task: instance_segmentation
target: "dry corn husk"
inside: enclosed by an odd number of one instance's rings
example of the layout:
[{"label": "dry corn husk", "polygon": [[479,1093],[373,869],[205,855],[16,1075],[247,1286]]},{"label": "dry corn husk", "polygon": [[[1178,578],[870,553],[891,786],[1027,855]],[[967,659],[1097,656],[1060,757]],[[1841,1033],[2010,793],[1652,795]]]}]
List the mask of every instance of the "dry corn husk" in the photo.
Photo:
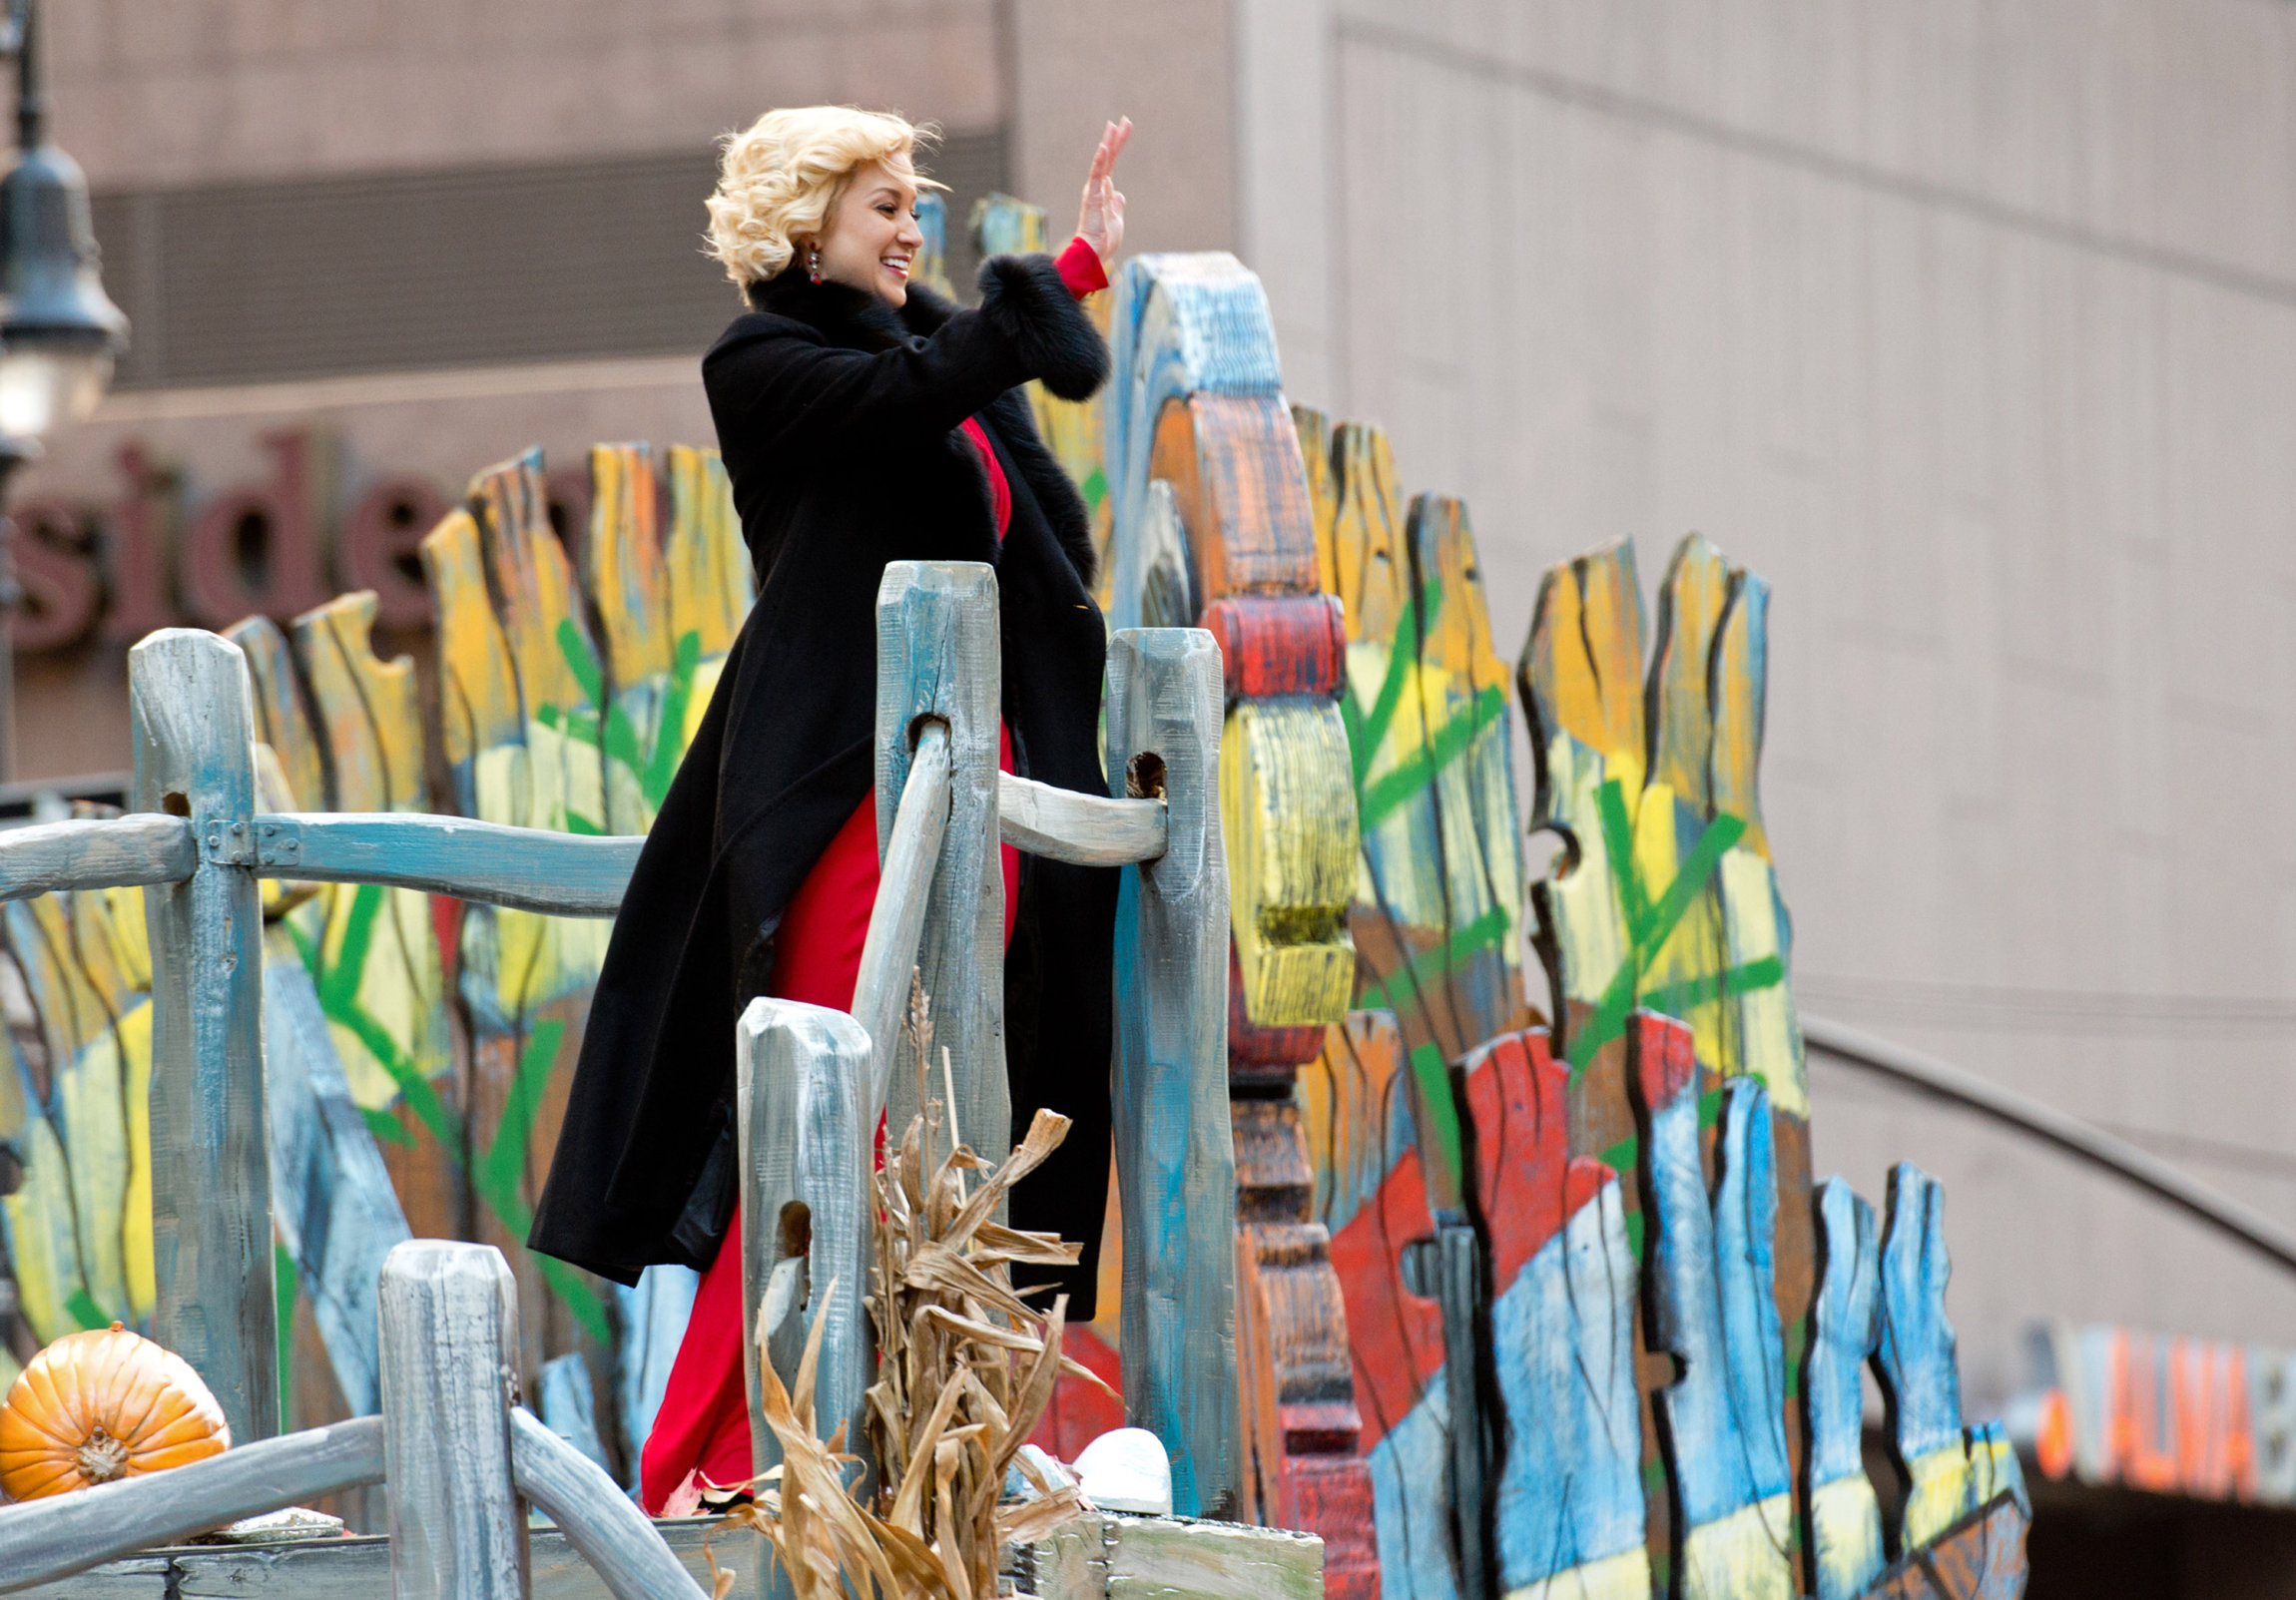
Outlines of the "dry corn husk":
[{"label": "dry corn husk", "polygon": [[[1040,1109],[1020,1147],[994,1172],[951,1134],[941,1154],[942,1102],[923,1093],[930,1053],[930,1010],[913,986],[908,1030],[923,1108],[875,1177],[879,1206],[869,1308],[879,1346],[879,1379],[867,1392],[870,1436],[883,1476],[874,1496],[855,1494],[859,1458],[847,1452],[843,1428],[827,1443],[815,1436],[814,1388],[829,1293],[822,1294],[794,1386],[786,1389],[760,1348],[762,1410],[782,1445],[784,1461],[752,1486],[758,1497],[728,1519],[762,1532],[789,1573],[795,1600],[992,1600],[1001,1545],[1039,1541],[1086,1508],[1073,1484],[1046,1482],[1019,1449],[1040,1420],[1062,1369],[1101,1379],[1060,1353],[1066,1298],[1039,1314],[1011,1285],[1012,1265],[1074,1265],[1081,1250],[1054,1235],[1014,1230],[992,1220],[1009,1189],[1058,1147],[1070,1124]],[[999,1504],[1007,1470],[1016,1461],[1040,1497],[1013,1505]],[[735,1581],[711,1561],[720,1600]]]}]

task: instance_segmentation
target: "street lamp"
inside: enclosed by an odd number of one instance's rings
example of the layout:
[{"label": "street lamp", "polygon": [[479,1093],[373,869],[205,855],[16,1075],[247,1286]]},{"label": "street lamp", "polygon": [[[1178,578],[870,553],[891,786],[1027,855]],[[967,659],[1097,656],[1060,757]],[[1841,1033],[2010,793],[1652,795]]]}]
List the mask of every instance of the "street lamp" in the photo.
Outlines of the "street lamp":
[{"label": "street lamp", "polygon": [[[0,52],[17,64],[18,160],[0,184],[0,508],[16,470],[40,452],[40,441],[59,424],[82,419],[92,411],[109,385],[116,356],[126,343],[128,320],[103,290],[86,181],[76,162],[45,139],[46,110],[36,51],[36,0],[8,0]],[[22,597],[14,575],[12,522],[0,518],[0,782],[16,773],[13,650],[7,619]]]}]

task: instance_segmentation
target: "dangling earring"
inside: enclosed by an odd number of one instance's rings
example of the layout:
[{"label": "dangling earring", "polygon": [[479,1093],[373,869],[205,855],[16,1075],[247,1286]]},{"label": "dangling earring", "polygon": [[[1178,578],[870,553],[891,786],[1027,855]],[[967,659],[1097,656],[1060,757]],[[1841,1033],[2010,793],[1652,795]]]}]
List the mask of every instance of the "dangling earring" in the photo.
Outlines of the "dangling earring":
[{"label": "dangling earring", "polygon": [[818,284],[823,280],[820,266],[820,254],[818,245],[809,247],[809,270],[811,281]]}]

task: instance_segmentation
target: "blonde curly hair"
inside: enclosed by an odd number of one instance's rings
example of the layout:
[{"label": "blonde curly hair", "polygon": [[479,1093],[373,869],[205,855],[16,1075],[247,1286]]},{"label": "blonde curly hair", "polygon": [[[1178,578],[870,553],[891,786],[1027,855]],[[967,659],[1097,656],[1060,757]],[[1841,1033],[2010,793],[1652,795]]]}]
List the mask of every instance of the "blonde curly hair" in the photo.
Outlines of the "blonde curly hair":
[{"label": "blonde curly hair", "polygon": [[873,160],[928,190],[947,187],[915,172],[914,159],[920,144],[939,138],[935,124],[912,125],[899,116],[840,105],[771,110],[742,132],[724,135],[718,186],[708,202],[710,221],[706,254],[723,265],[730,279],[741,286],[777,276],[794,258],[796,237],[819,234],[854,170]]}]

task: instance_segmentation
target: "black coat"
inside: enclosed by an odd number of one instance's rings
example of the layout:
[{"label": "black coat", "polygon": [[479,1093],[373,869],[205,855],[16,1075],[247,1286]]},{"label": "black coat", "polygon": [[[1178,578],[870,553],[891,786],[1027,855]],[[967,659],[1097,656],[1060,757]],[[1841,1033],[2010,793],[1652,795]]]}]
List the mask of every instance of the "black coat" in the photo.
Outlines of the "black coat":
[{"label": "black coat", "polygon": [[[1039,439],[1018,384],[1036,377],[1062,397],[1085,398],[1106,378],[1107,349],[1046,257],[994,257],[981,267],[982,306],[963,311],[913,286],[903,309],[793,269],[750,289],[751,304],[704,357],[704,380],[760,593],[641,854],[597,986],[563,1125],[529,1246],[627,1284],[649,1263],[711,1264],[735,1206],[734,1054],[737,1017],[772,972],[776,929],[794,894],[833,836],[873,787],[874,600],[884,565],[902,559],[981,561],[998,568],[1004,716],[1020,774],[1074,791],[1106,795],[1096,739],[1105,661],[1104,621],[1089,592],[1092,556],[1084,504]],[[1074,1120],[1065,1146],[1012,1196],[1015,1226],[1055,1230],[1086,1247],[1082,1267],[1067,1276],[1071,1319],[1093,1315],[1095,1264],[1107,1188],[1114,872],[1023,857],[1016,923],[1006,962],[1006,1055],[1016,1130],[1042,1105]],[[1007,534],[998,544],[983,463],[958,426],[975,415],[993,442],[1012,498]]]}]

